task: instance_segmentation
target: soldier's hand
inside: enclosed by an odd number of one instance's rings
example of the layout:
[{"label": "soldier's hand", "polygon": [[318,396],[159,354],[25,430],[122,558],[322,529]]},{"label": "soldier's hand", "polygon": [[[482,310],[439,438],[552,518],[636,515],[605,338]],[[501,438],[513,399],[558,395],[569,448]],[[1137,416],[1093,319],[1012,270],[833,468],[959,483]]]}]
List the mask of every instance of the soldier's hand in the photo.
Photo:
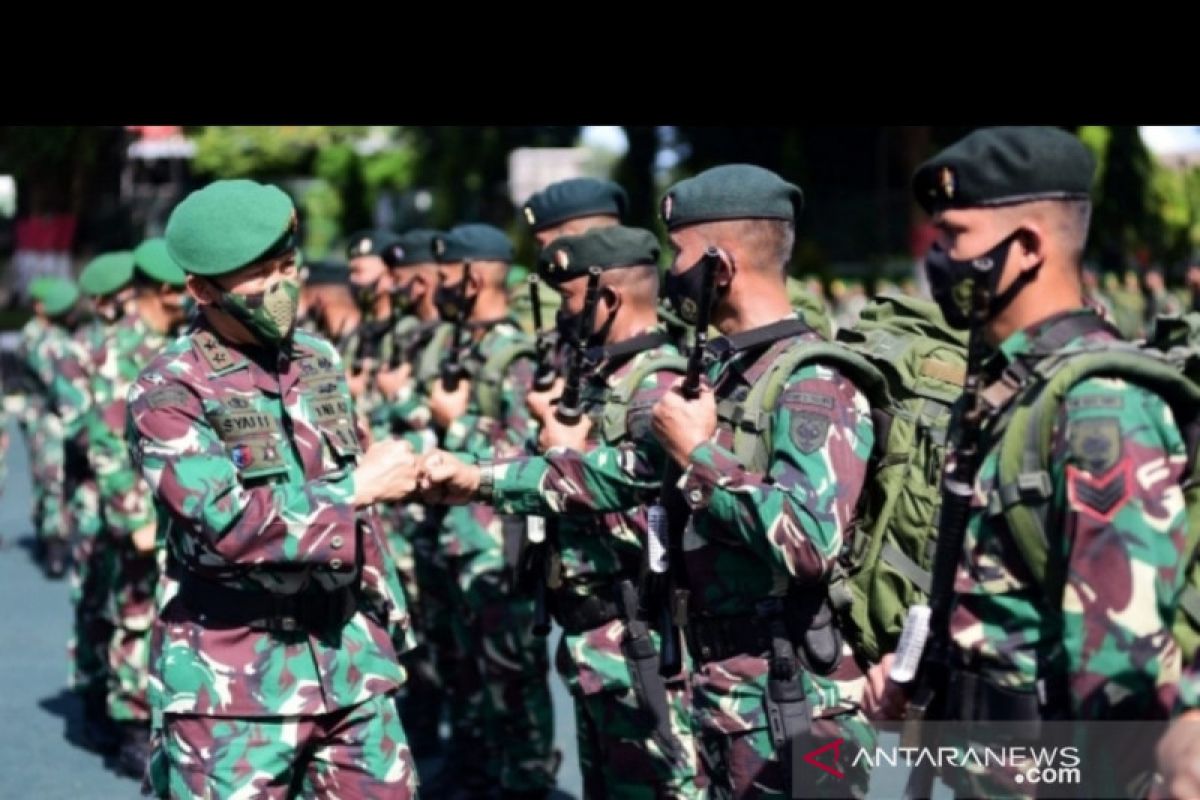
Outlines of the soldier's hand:
[{"label": "soldier's hand", "polygon": [[436,425],[443,429],[448,428],[452,422],[466,414],[468,403],[470,384],[466,379],[460,380],[455,391],[448,391],[440,379],[435,381],[430,393],[429,406],[432,418]]},{"label": "soldier's hand", "polygon": [[152,522],[137,529],[131,535],[131,541],[136,551],[143,554],[151,553],[155,552],[156,546],[156,524]]},{"label": "soldier's hand", "polygon": [[564,424],[551,412],[542,422],[541,428],[538,439],[538,445],[542,451],[555,447],[565,447],[580,451],[584,449],[588,435],[592,427],[591,419],[584,415],[573,425]]},{"label": "soldier's hand", "polygon": [[863,701],[863,710],[868,719],[877,721],[898,720],[904,716],[908,700],[904,687],[892,681],[888,676],[895,657],[894,653],[885,654],[880,663],[872,666],[868,671]]},{"label": "soldier's hand", "polygon": [[441,450],[434,450],[421,457],[419,486],[422,500],[430,505],[461,505],[470,501],[479,487],[480,479],[480,469],[476,466],[465,463],[451,454]]},{"label": "soldier's hand", "polygon": [[544,423],[547,417],[552,416],[552,401],[560,397],[565,384],[564,380],[561,376],[556,379],[549,389],[541,392],[531,391],[526,395],[526,406],[536,421]]},{"label": "soldier's hand", "polygon": [[652,431],[672,459],[682,466],[686,465],[693,450],[713,436],[717,427],[716,403],[712,389],[702,384],[698,399],[688,400],[682,393],[683,378],[679,378],[671,389],[655,405],[652,411]]},{"label": "soldier's hand", "polygon": [[1150,797],[1165,798],[1176,798],[1180,800],[1200,800],[1200,709],[1192,709],[1175,720],[1157,746],[1157,761],[1162,783],[1154,787]]},{"label": "soldier's hand", "polygon": [[376,381],[378,387],[386,399],[395,399],[397,395],[409,382],[411,378],[412,368],[411,364],[405,363],[394,370],[381,371],[377,374]]},{"label": "soldier's hand", "polygon": [[348,381],[350,392],[355,399],[361,398],[367,389],[368,379],[371,373],[371,365],[369,360],[364,360],[362,368],[358,373],[349,372]]},{"label": "soldier's hand", "polygon": [[394,501],[405,500],[415,492],[417,480],[417,459],[409,442],[397,439],[386,439],[371,445],[364,455],[354,473],[355,483],[354,505],[361,507],[382,501]]}]

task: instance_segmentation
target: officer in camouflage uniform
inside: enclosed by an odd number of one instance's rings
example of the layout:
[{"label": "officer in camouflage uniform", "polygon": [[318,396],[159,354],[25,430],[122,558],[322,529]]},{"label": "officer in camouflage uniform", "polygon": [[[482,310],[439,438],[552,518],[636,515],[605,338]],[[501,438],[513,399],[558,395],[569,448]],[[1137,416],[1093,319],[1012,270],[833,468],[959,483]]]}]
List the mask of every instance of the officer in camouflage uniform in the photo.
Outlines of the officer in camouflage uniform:
[{"label": "officer in camouflage uniform", "polygon": [[[564,295],[559,335],[587,351],[580,423],[567,425],[548,412],[542,419],[541,443],[550,447],[542,457],[510,457],[471,466],[445,455],[427,457],[424,484],[435,495],[440,485],[454,500],[481,499],[504,512],[560,517],[544,567],[530,578],[546,583],[549,608],[565,632],[555,661],[575,700],[578,742],[587,798],[676,798],[701,796],[703,781],[697,779],[697,751],[691,728],[685,673],[665,684],[658,674],[658,638],[639,611],[637,595],[646,539],[647,510],[641,505],[655,493],[664,467],[664,454],[648,431],[650,408],[675,380],[684,364],[656,321],[659,245],[651,232],[617,226],[559,238],[544,250],[538,262],[543,279]],[[584,308],[589,266],[604,271],[597,279],[601,300],[595,310]],[[578,328],[591,322],[593,328],[580,340]]]},{"label": "officer in camouflage uniform", "polygon": [[[1043,358],[1069,347],[1117,342],[1119,335],[1084,305],[1078,267],[1087,237],[1094,159],[1074,136],[1055,128],[994,128],[974,132],[921,166],[913,179],[916,198],[932,216],[941,236],[926,261],[935,296],[951,325],[969,327],[963,284],[972,278],[972,261],[992,259],[994,293],[983,331],[997,351],[984,368],[988,412],[964,546],[959,559],[949,620],[954,657],[946,698],[948,718],[966,722],[1065,720],[1165,720],[1173,709],[1182,656],[1170,633],[1173,605],[1185,574],[1178,566],[1188,527],[1180,481],[1186,458],[1185,444],[1168,405],[1156,394],[1118,378],[1087,378],[1070,387],[1054,421],[1045,489],[1019,500],[1024,506],[1041,497],[1051,520],[1047,574],[1064,576],[1057,593],[1038,582],[1007,519],[999,484],[1001,427],[1028,398],[1029,376]],[[958,792],[975,796],[1030,793],[1019,767],[957,771],[949,778]],[[1084,760],[1082,767],[1094,775],[1103,767],[1124,778],[1125,757],[1136,770],[1150,763],[1152,740],[1121,740],[1119,730],[1105,741],[1105,763]],[[1046,595],[1062,597],[1060,605],[1047,604]],[[899,696],[891,684],[885,706]]]},{"label": "officer in camouflage uniform", "polygon": [[[553,721],[547,677],[548,661],[545,641],[531,636],[532,602],[514,594],[510,573],[515,563],[515,551],[525,532],[521,517],[500,515],[488,505],[476,504],[447,510],[439,530],[439,549],[444,554],[456,593],[453,616],[458,646],[468,655],[461,666],[478,668],[479,690],[471,693],[469,673],[460,677],[457,686],[471,707],[470,716],[482,711],[482,725],[473,725],[485,745],[455,741],[447,775],[466,772],[490,748],[488,768],[506,798],[544,797],[553,785],[558,755],[552,752]],[[432,388],[429,407],[444,449],[464,451],[480,459],[519,454],[534,428],[524,397],[533,379],[533,345],[517,326],[508,309],[505,279],[513,248],[503,232],[483,224],[460,225],[434,242],[440,272],[436,300],[442,319],[461,321],[454,329],[462,337],[451,345],[452,364],[461,366],[461,373],[441,376]],[[474,774],[463,774],[460,784],[470,795],[489,790]]]},{"label": "officer in camouflage uniform", "polygon": [[[660,205],[675,256],[665,292],[681,315],[695,320],[705,283],[700,260],[709,247],[717,247],[721,261],[714,280],[713,324],[724,336],[712,343],[707,386],[694,401],[672,390],[654,406],[652,431],[684,473],[678,484],[691,515],[682,543],[682,564],[672,564],[677,581],[688,590],[686,642],[693,662],[693,710],[714,795],[748,798],[785,796],[796,754],[781,743],[778,752],[768,727],[768,683],[775,681],[795,694],[779,711],[808,722],[787,731],[794,741],[828,742],[841,738],[868,744],[871,737],[859,707],[864,676],[848,644],[836,633],[825,597],[828,577],[850,528],[867,472],[875,434],[867,398],[835,368],[804,364],[787,380],[770,421],[770,453],[764,474],[747,469],[733,453],[733,433],[749,389],[781,352],[798,341],[823,339],[793,311],[786,292],[786,265],[793,248],[795,220],[802,206],[802,192],[773,173],[747,164],[712,168],[669,189]],[[792,796],[863,794],[866,789],[866,772],[844,764],[844,778],[800,764],[803,785],[791,787]]]},{"label": "officer in camouflage uniform", "polygon": [[34,302],[34,314],[22,329],[18,353],[33,384],[26,396],[26,403],[21,421],[29,455],[34,489],[33,516],[38,552],[47,576],[56,579],[66,574],[71,539],[64,492],[65,473],[64,466],[65,454],[62,421],[49,393],[53,379],[55,354],[64,352],[71,346],[68,317],[75,307],[79,293],[74,284],[62,278],[42,278],[31,287],[31,296]]},{"label": "officer in camouflage uniform", "polygon": [[190,195],[173,211],[166,230],[167,252],[188,274],[187,288],[202,310],[197,325],[150,362],[129,392],[126,434],[133,462],[153,492],[159,538],[165,542],[170,589],[163,597],[153,631],[151,698],[163,720],[149,779],[160,795],[205,797],[413,797],[417,780],[392,696],[404,679],[393,642],[408,625],[406,607],[372,504],[402,499],[414,488],[414,459],[405,445],[387,440],[364,449],[368,433],[354,422],[354,409],[339,358],[329,343],[294,330],[299,290],[294,259],[295,209],[279,189],[239,179],[220,181]]}]

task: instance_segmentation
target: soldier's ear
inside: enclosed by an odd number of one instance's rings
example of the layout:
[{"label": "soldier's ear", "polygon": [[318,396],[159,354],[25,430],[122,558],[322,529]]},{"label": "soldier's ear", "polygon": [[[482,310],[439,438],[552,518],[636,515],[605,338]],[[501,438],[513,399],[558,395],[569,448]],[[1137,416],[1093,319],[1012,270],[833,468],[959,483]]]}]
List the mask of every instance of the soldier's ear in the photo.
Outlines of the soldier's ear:
[{"label": "soldier's ear", "polygon": [[1043,232],[1037,223],[1028,223],[1017,232],[1016,241],[1016,257],[1018,261],[1018,271],[1024,272],[1037,267],[1045,260],[1045,240]]},{"label": "soldier's ear", "polygon": [[186,278],[186,286],[188,294],[200,305],[215,305],[219,299],[219,290],[209,279],[189,274]]}]

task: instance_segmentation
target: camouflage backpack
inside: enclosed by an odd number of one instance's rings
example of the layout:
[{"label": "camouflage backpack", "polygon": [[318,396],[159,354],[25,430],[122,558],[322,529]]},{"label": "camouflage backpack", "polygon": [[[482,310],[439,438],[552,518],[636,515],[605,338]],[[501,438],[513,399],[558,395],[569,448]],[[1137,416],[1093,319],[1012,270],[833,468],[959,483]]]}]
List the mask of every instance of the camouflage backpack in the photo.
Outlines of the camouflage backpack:
[{"label": "camouflage backpack", "polygon": [[836,342],[799,341],[785,350],[751,388],[740,412],[730,406],[717,411],[733,417],[735,455],[750,469],[761,472],[766,469],[771,439],[771,418],[786,381],[803,365],[818,364],[834,367],[853,381],[871,404],[876,442],[851,533],[838,557],[828,594],[841,623],[839,628],[860,655],[874,662],[896,646],[909,606],[924,601],[929,591],[944,453],[953,402],[961,395],[966,359],[966,335],[949,327],[934,303],[900,295],[879,297],[865,308],[856,327],[839,331]]},{"label": "camouflage backpack", "polygon": [[1050,519],[1051,486],[1048,469],[1054,422],[1070,388],[1091,377],[1120,378],[1156,393],[1170,406],[1187,447],[1188,459],[1182,486],[1187,510],[1188,532],[1180,563],[1184,565],[1185,579],[1176,603],[1172,632],[1184,655],[1185,664],[1195,661],[1200,642],[1200,460],[1200,314],[1192,312],[1181,318],[1157,319],[1155,339],[1143,345],[1128,342],[1093,344],[1069,348],[1041,360],[1012,408],[1000,437],[1000,456],[997,487],[989,501],[990,509],[1003,514],[1021,555],[1052,608],[1060,607],[1064,583],[1060,565],[1050,562],[1048,531],[1054,530],[1055,521]]}]

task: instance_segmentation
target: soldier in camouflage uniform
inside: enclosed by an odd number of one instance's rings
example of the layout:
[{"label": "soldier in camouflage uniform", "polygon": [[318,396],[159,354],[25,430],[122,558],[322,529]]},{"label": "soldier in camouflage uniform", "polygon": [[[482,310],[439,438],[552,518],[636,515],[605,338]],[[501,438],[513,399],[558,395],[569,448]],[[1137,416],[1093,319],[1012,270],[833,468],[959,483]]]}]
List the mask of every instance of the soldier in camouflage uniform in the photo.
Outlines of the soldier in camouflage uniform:
[{"label": "soldier in camouflage uniform", "polygon": [[[396,233],[384,230],[366,230],[350,236],[347,252],[351,296],[360,315],[356,327],[349,333],[346,343],[346,356],[350,387],[361,413],[369,419],[374,415],[381,401],[376,383],[376,373],[386,369],[393,353],[395,339],[392,334],[399,321],[391,300],[391,274],[380,256],[396,242]],[[403,321],[406,329],[415,322],[409,318]]]},{"label": "soldier in camouflage uniform", "polygon": [[355,306],[348,287],[348,271],[345,265],[330,261],[322,261],[305,265],[301,270],[303,285],[297,329],[325,338],[335,345],[344,358],[349,334],[357,325],[361,315]]},{"label": "soldier in camouflage uniform", "polygon": [[[960,299],[974,261],[986,258],[994,262],[993,297],[983,331],[997,351],[984,368],[988,412],[964,546],[961,552],[950,613],[953,664],[946,700],[948,717],[964,722],[1066,720],[1165,720],[1171,712],[1181,668],[1181,652],[1171,635],[1172,607],[1185,575],[1179,564],[1188,528],[1180,483],[1187,452],[1169,406],[1157,394],[1118,378],[1088,378],[1069,389],[1054,421],[1046,486],[1042,491],[1052,522],[1048,574],[1065,576],[1057,594],[1036,580],[1003,510],[998,474],[1001,462],[998,430],[1027,396],[1028,376],[1042,359],[1067,347],[1118,341],[1118,334],[1084,305],[1078,270],[1087,235],[1094,159],[1074,136],[1054,128],[1000,128],[977,131],[923,164],[914,177],[914,192],[939,229],[939,241],[926,260],[935,296],[950,323],[964,329],[971,323]],[[986,775],[959,769],[949,778],[958,792],[975,796],[1022,794],[1020,769],[993,768]],[[1139,768],[1150,762],[1152,741],[1121,741],[1115,733],[1104,746]],[[1106,754],[1107,764],[1084,760],[1083,769],[1123,768]],[[1061,595],[1061,606],[1048,605],[1047,593]]]},{"label": "soldier in camouflage uniform", "polygon": [[33,519],[39,556],[48,577],[59,579],[66,573],[71,537],[64,493],[64,466],[65,454],[62,421],[49,393],[54,377],[54,354],[67,351],[71,335],[66,322],[78,299],[78,290],[73,283],[60,278],[44,278],[31,288],[35,314],[21,330],[19,354],[34,385],[27,394],[22,423],[30,460],[34,491]]},{"label": "soldier in camouflage uniform", "polygon": [[372,504],[403,499],[415,485],[414,459],[406,445],[388,440],[363,449],[369,434],[357,425],[341,362],[331,344],[293,329],[299,290],[294,259],[296,215],[289,197],[276,188],[242,180],[217,182],[188,196],[172,213],[165,232],[170,257],[188,273],[187,288],[202,310],[197,325],[150,362],[129,392],[126,434],[133,462],[153,493],[159,537],[165,544],[170,589],[163,597],[153,631],[151,698],[163,721],[149,777],[158,793],[189,797],[414,797],[416,777],[392,696],[404,679],[393,642],[408,625],[405,601]]},{"label": "soldier in camouflage uniform", "polygon": [[[515,563],[511,554],[524,535],[523,519],[499,514],[486,504],[449,508],[442,520],[438,538],[456,591],[453,616],[457,641],[467,655],[460,666],[478,668],[479,691],[471,693],[469,673],[460,677],[455,690],[466,692],[472,715],[482,707],[482,724],[474,726],[490,750],[488,768],[506,798],[545,797],[554,782],[558,754],[552,752],[553,721],[547,677],[548,661],[545,641],[531,636],[532,602],[514,595],[509,574]],[[440,272],[436,300],[442,319],[459,321],[455,328],[463,337],[451,347],[452,363],[462,367],[462,373],[440,377],[431,390],[429,408],[444,449],[463,451],[481,459],[520,453],[534,426],[524,400],[533,375],[533,345],[517,326],[508,309],[504,278],[512,257],[512,246],[501,230],[483,224],[461,225],[434,241]],[[485,749],[455,740],[449,770],[469,769]],[[489,790],[488,784],[466,776],[459,782],[471,795]]]},{"label": "soldier in camouflage uniform", "polygon": [[115,616],[109,602],[118,557],[102,510],[91,441],[92,432],[109,435],[98,415],[94,393],[98,384],[97,373],[105,358],[117,323],[133,314],[133,255],[125,251],[101,254],[86,265],[80,276],[80,288],[91,300],[96,316],[77,331],[69,347],[56,358],[52,391],[61,414],[68,451],[67,478],[74,495],[70,508],[76,531],[72,575],[73,630],[69,650],[71,657],[71,685],[83,697],[84,736],[97,751],[116,754],[122,735],[109,715],[109,648],[114,636]]},{"label": "soldier in camouflage uniform", "polygon": [[[685,673],[664,684],[657,672],[658,639],[638,610],[637,590],[644,557],[648,513],[642,504],[656,493],[664,465],[664,453],[648,432],[650,408],[676,379],[683,363],[656,320],[659,245],[651,232],[621,227],[607,227],[557,239],[544,250],[538,264],[544,280],[563,294],[560,334],[588,352],[580,424],[565,424],[549,413],[542,418],[541,443],[549,448],[544,455],[503,458],[471,466],[443,454],[427,457],[423,486],[436,494],[435,484],[443,484],[457,502],[481,498],[503,512],[559,516],[545,571],[530,578],[546,582],[549,609],[565,632],[555,661],[575,700],[578,742],[587,798],[677,798],[702,796],[702,780],[697,781],[697,749],[691,728]],[[593,328],[580,342],[577,330],[588,315],[584,300],[590,266],[604,270],[598,284],[604,310],[596,312]],[[651,637],[651,648],[643,652],[636,649],[635,638]],[[656,702],[665,718],[656,719]]]},{"label": "soldier in camouflage uniform", "polygon": [[[397,508],[397,517],[388,534],[407,597],[419,646],[404,656],[409,676],[401,701],[401,712],[414,756],[419,759],[437,754],[441,748],[439,729],[444,704],[451,713],[451,728],[460,728],[463,723],[448,701],[447,681],[458,672],[460,656],[453,635],[450,612],[452,592],[445,562],[437,547],[437,533],[441,517],[422,504],[412,503]],[[417,454],[436,448],[437,440],[426,403],[430,386],[449,346],[453,327],[441,321],[433,298],[439,278],[433,244],[441,232],[430,229],[415,229],[402,234],[381,254],[392,279],[391,303],[408,323],[393,330],[396,368],[386,368],[377,373],[376,386],[380,399],[371,421],[379,436],[397,436],[409,442]]]},{"label": "soldier in camouflage uniform", "polygon": [[186,318],[183,303],[184,273],[170,258],[162,238],[145,242],[132,254],[128,254],[134,297],[128,310],[103,339],[91,378],[92,413],[88,414],[88,457],[94,467],[104,519],[104,536],[98,545],[107,549],[111,565],[103,614],[113,631],[106,646],[108,683],[107,715],[121,727],[122,741],[117,765],[132,777],[142,777],[149,754],[151,711],[148,696],[150,633],[155,613],[155,592],[159,574],[156,552],[154,510],[147,487],[132,466],[125,441],[126,395],[141,370],[161,351]]},{"label": "soldier in camouflage uniform", "polygon": [[[746,798],[784,796],[794,759],[778,752],[768,726],[768,680],[783,680],[805,698],[799,706],[809,724],[788,734],[798,740],[828,741],[843,738],[868,744],[871,737],[859,707],[864,677],[848,643],[836,635],[825,600],[828,575],[848,533],[867,472],[875,434],[868,401],[854,384],[833,367],[803,364],[785,383],[771,421],[767,470],[761,475],[742,465],[732,451],[734,427],[749,389],[781,352],[796,342],[823,339],[791,309],[785,283],[787,262],[793,249],[795,220],[803,204],[800,190],[769,171],[747,164],[713,168],[668,190],[660,206],[675,255],[665,292],[681,315],[695,319],[705,283],[700,261],[709,246],[718,248],[721,261],[714,280],[713,324],[725,335],[709,348],[715,358],[699,397],[691,401],[678,391],[669,392],[654,406],[652,431],[684,474],[677,485],[691,514],[682,542],[682,564],[672,564],[677,580],[688,590],[686,638],[693,665],[693,710],[714,795]],[[867,774],[847,765],[843,779],[801,763],[803,785],[791,787],[799,796],[865,794]]]}]

